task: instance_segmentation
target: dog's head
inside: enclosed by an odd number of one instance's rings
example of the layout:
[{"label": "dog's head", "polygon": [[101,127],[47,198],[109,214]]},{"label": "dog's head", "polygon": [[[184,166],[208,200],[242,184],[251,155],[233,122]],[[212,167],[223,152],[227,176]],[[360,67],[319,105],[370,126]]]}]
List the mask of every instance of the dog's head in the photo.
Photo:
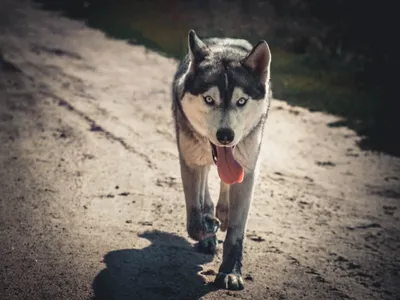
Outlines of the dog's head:
[{"label": "dog's head", "polygon": [[188,69],[181,82],[181,104],[184,113],[195,130],[201,135],[208,138],[212,144],[218,147],[233,147],[256,126],[260,120],[266,113],[269,104],[267,96],[269,89],[271,55],[268,45],[265,41],[261,41],[253,47],[247,41],[230,39],[224,40],[210,39],[204,43],[192,29],[188,34],[189,64]]}]

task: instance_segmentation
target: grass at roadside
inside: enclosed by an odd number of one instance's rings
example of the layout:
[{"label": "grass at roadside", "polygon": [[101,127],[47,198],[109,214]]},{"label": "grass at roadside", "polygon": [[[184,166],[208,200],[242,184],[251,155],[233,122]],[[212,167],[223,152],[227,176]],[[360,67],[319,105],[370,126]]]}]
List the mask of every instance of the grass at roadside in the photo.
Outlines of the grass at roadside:
[{"label": "grass at roadside", "polygon": [[[400,146],[393,137],[396,133],[396,126],[399,122],[390,107],[387,98],[382,97],[381,93],[368,86],[363,87],[356,80],[354,69],[348,65],[310,54],[297,54],[285,51],[279,47],[280,43],[271,37],[268,41],[271,45],[272,57],[272,71],[271,78],[274,97],[286,101],[291,104],[301,106],[313,111],[321,111],[342,117],[344,121],[327,126],[347,126],[355,131],[364,138],[361,147],[400,155]],[[156,7],[151,2],[141,3],[140,7],[132,1],[126,10],[116,5],[109,5],[107,10],[99,6],[94,6],[90,9],[84,9],[78,0],[70,4],[56,5],[54,1],[45,0],[37,1],[45,4],[44,8],[63,12],[66,16],[86,21],[88,26],[101,30],[110,37],[125,40],[132,44],[142,45],[163,55],[179,60],[187,52],[186,45],[187,32],[192,26],[189,21],[195,17],[186,12],[187,16],[176,19],[183,14],[168,13],[174,6]],[[220,29],[210,24],[207,28],[207,35],[213,35]],[[250,40],[254,42],[260,38],[254,30],[248,32]]]}]

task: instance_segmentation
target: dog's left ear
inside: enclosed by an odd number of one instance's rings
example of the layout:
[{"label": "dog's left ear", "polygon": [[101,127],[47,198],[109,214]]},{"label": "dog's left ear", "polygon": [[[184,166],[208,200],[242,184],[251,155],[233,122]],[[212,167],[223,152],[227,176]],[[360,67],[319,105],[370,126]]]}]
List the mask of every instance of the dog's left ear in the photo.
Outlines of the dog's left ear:
[{"label": "dog's left ear", "polygon": [[246,57],[242,61],[242,65],[249,68],[259,76],[262,83],[268,82],[270,75],[271,53],[268,45],[266,41],[262,40],[255,46],[253,48]]}]

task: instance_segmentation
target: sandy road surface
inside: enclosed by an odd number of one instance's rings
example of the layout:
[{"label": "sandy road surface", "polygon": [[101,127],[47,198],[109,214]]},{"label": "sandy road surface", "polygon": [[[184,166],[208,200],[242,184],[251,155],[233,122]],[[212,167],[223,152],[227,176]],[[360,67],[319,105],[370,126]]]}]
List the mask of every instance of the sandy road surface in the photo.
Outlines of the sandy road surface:
[{"label": "sandy road surface", "polygon": [[[265,133],[262,171],[252,208],[245,245],[244,270],[246,289],[239,292],[217,291],[210,285],[221,261],[220,256],[214,257],[197,253],[185,231],[185,210],[170,109],[170,83],[177,63],[140,47],[107,38],[101,32],[89,29],[82,24],[35,8],[26,1],[1,0],[0,12],[0,299],[199,299],[400,299],[400,159],[361,151],[356,146],[357,136],[347,129],[327,127],[337,118],[288,106],[283,101],[274,100]],[[213,169],[211,184],[212,195],[216,198],[218,185],[216,173]]]}]

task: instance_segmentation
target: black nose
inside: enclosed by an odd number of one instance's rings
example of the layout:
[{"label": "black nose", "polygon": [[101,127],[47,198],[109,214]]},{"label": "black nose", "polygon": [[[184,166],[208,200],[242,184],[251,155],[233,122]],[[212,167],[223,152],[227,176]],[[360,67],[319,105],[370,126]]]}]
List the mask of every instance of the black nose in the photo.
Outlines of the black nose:
[{"label": "black nose", "polygon": [[216,136],[217,140],[222,144],[227,144],[231,143],[234,139],[234,132],[232,129],[228,128],[221,128],[217,130]]}]

